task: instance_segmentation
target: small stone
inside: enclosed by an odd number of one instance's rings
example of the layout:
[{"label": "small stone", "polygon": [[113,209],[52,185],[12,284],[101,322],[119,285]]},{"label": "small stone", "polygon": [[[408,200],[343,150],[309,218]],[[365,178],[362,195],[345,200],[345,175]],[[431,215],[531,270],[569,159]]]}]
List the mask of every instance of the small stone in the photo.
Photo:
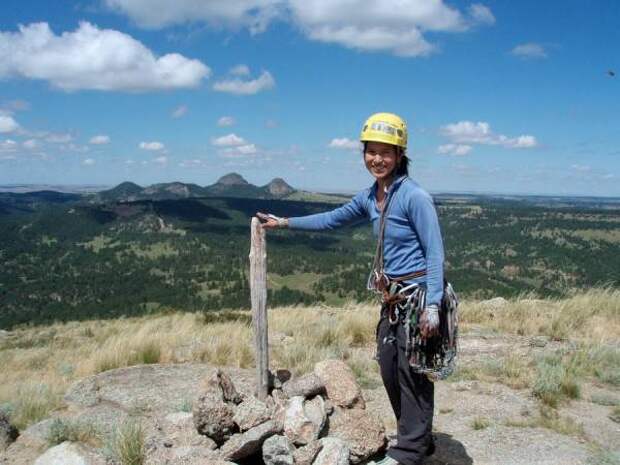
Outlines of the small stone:
[{"label": "small stone", "polygon": [[294,460],[293,455],[295,448],[287,437],[282,435],[274,435],[265,440],[262,447],[263,455],[263,460],[266,465],[294,465]]},{"label": "small stone", "polygon": [[324,384],[327,395],[334,405],[350,408],[365,408],[365,403],[361,389],[356,380],[351,368],[342,361],[333,359],[319,362],[314,366],[314,373],[321,379]]},{"label": "small stone", "polygon": [[324,392],[325,388],[324,384],[320,378],[313,373],[309,373],[298,378],[291,379],[284,384],[282,389],[288,397],[301,396],[308,398]]},{"label": "small stone", "polygon": [[385,427],[381,421],[364,410],[360,409],[346,409],[337,407],[330,418],[329,429],[329,433],[330,437],[339,438],[347,444],[350,450],[350,463],[357,464],[367,459],[385,447],[386,442]]},{"label": "small stone", "polygon": [[238,426],[241,432],[247,431],[251,428],[260,424],[270,419],[270,414],[269,410],[265,404],[253,396],[248,396],[236,407],[233,419]]},{"label": "small stone", "polygon": [[312,441],[317,439],[319,435],[321,425],[314,422],[308,417],[304,408],[304,397],[300,396],[290,398],[285,412],[284,425],[284,434],[296,445],[305,445]]},{"label": "small stone", "polygon": [[201,434],[206,435],[220,445],[226,441],[236,430],[236,426],[234,420],[234,412],[233,408],[222,400],[219,393],[211,391],[200,396],[195,402],[193,408],[193,419],[196,430]]},{"label": "small stone", "polygon": [[295,465],[312,465],[316,457],[322,448],[322,444],[318,441],[312,441],[312,442],[295,450],[294,455],[294,461]]},{"label": "small stone", "polygon": [[281,432],[281,425],[271,419],[243,433],[234,434],[222,447],[221,452],[222,457],[228,460],[236,460],[251,456],[259,451],[265,439],[277,433]]},{"label": "small stone", "polygon": [[311,465],[349,465],[349,449],[345,442],[337,438],[328,437],[320,439],[321,449],[314,461]]}]

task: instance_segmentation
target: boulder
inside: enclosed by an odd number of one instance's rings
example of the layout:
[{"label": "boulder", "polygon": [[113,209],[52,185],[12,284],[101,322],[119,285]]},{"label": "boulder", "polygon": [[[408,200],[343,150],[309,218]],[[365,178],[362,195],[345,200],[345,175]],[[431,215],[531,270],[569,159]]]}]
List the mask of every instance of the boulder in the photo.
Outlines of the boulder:
[{"label": "boulder", "polygon": [[270,419],[271,416],[268,407],[254,396],[247,396],[234,410],[234,415],[233,420],[238,426],[241,432],[246,431]]},{"label": "boulder", "polygon": [[35,460],[34,465],[105,465],[106,461],[104,457],[98,455],[93,451],[86,447],[75,443],[68,442],[64,442],[49,449]]},{"label": "boulder", "polygon": [[274,435],[265,440],[262,447],[263,455],[263,460],[266,465],[294,465],[294,458],[293,456],[295,448],[287,437],[282,435]]},{"label": "boulder", "polygon": [[194,425],[197,431],[201,434],[205,435],[213,440],[219,445],[223,444],[236,430],[236,425],[234,421],[234,411],[231,405],[227,404],[222,398],[221,392],[213,390],[205,393],[198,397],[194,403],[192,412]]},{"label": "boulder", "polygon": [[327,437],[320,440],[321,448],[312,465],[349,465],[349,456],[350,452],[346,443],[338,438]]},{"label": "boulder", "polygon": [[329,436],[340,439],[346,443],[350,450],[350,459],[351,463],[356,464],[366,460],[377,452],[385,447],[386,443],[385,428],[382,422],[377,418],[369,414],[366,410],[360,409],[345,409],[337,406],[330,417],[329,428]]},{"label": "boulder", "polygon": [[218,445],[212,439],[204,435],[198,433],[194,425],[192,412],[176,412],[167,415],[162,423],[161,431],[171,446],[203,447],[209,450],[215,449]]},{"label": "boulder", "polygon": [[313,441],[306,445],[299,448],[294,451],[294,461],[295,465],[312,465],[316,457],[320,451],[322,447],[321,443],[317,440],[318,441]]},{"label": "boulder", "polygon": [[0,450],[7,448],[10,444],[16,440],[19,435],[18,430],[10,422],[8,416],[4,412],[0,410]]},{"label": "boulder", "polygon": [[322,397],[317,395],[314,398],[306,400],[304,403],[304,410],[306,417],[310,419],[314,424],[318,426],[319,434],[323,429],[326,423],[327,415],[325,406],[325,402]]},{"label": "boulder", "polygon": [[312,441],[317,439],[324,423],[313,410],[316,410],[312,405],[310,409],[314,418],[309,417],[304,405],[305,399],[301,396],[297,396],[289,399],[285,414],[284,423],[284,434],[296,445],[305,445]]},{"label": "boulder", "polygon": [[317,395],[324,392],[325,387],[321,379],[313,373],[310,373],[297,378],[292,379],[284,383],[282,389],[289,398],[297,396],[310,397]]},{"label": "boulder", "polygon": [[243,433],[238,433],[232,436],[221,448],[221,457],[227,460],[236,460],[245,458],[255,454],[260,451],[262,445],[265,439],[273,435],[281,432],[281,425],[272,419],[266,422],[254,427]]},{"label": "boulder", "polygon": [[351,368],[342,361],[333,359],[318,362],[314,368],[314,373],[318,376],[325,386],[327,396],[334,405],[349,408],[365,408],[365,403],[361,389],[356,380]]}]

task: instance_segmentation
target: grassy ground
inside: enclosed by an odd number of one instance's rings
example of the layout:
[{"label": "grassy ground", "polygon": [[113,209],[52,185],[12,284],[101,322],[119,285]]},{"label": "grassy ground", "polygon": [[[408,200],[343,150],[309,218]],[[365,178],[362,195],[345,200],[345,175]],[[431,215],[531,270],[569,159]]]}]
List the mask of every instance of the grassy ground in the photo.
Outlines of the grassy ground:
[{"label": "grassy ground", "polygon": [[[0,365],[4,368],[0,388],[0,407],[10,413],[13,422],[21,428],[47,417],[52,410],[62,407],[62,395],[71,383],[86,376],[114,368],[138,364],[200,361],[223,366],[252,367],[254,362],[251,317],[247,311],[202,314],[173,313],[135,318],[68,323],[18,329],[0,340]],[[539,401],[541,408],[537,424],[570,434],[578,434],[573,425],[566,425],[554,412],[559,406],[581,397],[583,383],[594,383],[616,390],[620,385],[620,290],[594,289],[555,300],[515,299],[500,305],[476,301],[464,302],[461,307],[461,331],[466,334],[472,328],[484,328],[489,332],[532,337],[533,345],[540,339],[559,342],[541,355],[526,357],[511,353],[462,364],[453,379],[476,379],[505,384],[514,389],[528,389]],[[342,307],[291,307],[270,309],[269,318],[272,368],[287,368],[298,374],[309,371],[317,361],[333,357],[340,358],[349,363],[364,388],[380,386],[377,365],[373,358],[377,306],[350,304]],[[591,401],[618,409],[616,399],[600,397]],[[473,428],[485,428],[485,419],[478,419]]]}]

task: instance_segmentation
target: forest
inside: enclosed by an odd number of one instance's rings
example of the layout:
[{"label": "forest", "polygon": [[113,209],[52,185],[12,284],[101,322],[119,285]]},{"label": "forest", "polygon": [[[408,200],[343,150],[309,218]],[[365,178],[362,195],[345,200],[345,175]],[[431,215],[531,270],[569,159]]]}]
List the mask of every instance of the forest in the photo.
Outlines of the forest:
[{"label": "forest", "polygon": [[[298,216],[333,209],[335,204],[303,201],[220,197],[156,200],[92,202],[80,195],[45,193],[0,195],[0,328],[59,321],[114,317],[180,310],[206,312],[220,309],[249,307],[248,268],[250,218],[258,210],[285,216]],[[564,203],[560,206],[540,205],[521,199],[445,195],[435,197],[446,249],[446,275],[461,296],[481,298],[515,295],[528,292],[541,296],[560,296],[571,290],[603,285],[620,286],[620,208],[615,204]],[[271,306],[322,303],[336,306],[348,300],[364,301],[375,298],[365,288],[375,246],[369,224],[359,224],[328,232],[275,231],[268,234],[268,301]]]}]

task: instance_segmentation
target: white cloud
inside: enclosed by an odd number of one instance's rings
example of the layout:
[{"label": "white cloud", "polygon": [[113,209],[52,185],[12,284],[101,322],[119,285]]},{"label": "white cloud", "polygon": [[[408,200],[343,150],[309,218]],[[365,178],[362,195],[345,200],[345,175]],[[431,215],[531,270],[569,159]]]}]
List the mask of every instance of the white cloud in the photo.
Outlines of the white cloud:
[{"label": "white cloud", "polygon": [[99,135],[92,137],[89,142],[90,144],[97,145],[102,145],[110,143],[111,140],[109,136],[105,135]]},{"label": "white cloud", "polygon": [[154,163],[161,164],[163,165],[167,163],[168,162],[168,158],[165,156],[161,156],[154,159],[153,160]]},{"label": "white cloud", "polygon": [[89,158],[82,160],[82,165],[87,166],[91,166],[95,164],[96,163],[94,159],[90,158]]},{"label": "white cloud", "polygon": [[255,144],[248,144],[225,149],[220,153],[226,158],[236,158],[243,157],[256,154],[258,151]]},{"label": "white cloud", "polygon": [[517,137],[510,137],[500,134],[493,133],[488,122],[483,122],[459,121],[461,122],[446,125],[441,127],[440,133],[447,137],[453,142],[459,144],[499,145],[508,148],[531,148],[537,146],[537,141],[535,137],[530,135],[521,135]]},{"label": "white cloud", "polygon": [[221,1],[185,0],[104,0],[108,6],[129,16],[139,25],[146,28],[161,28],[169,25],[196,22],[205,22],[214,26],[226,26],[232,28],[246,27],[253,33],[258,33],[264,31],[268,24],[281,13],[282,0],[235,0]]},{"label": "white cloud", "polygon": [[359,141],[349,139],[345,137],[346,138],[336,138],[332,139],[328,146],[328,147],[333,148],[349,150],[360,150],[361,146]]},{"label": "white cloud", "polygon": [[511,53],[516,56],[526,59],[537,58],[546,58],[547,54],[545,49],[542,45],[535,43],[525,43],[516,46],[512,49]]},{"label": "white cloud", "polygon": [[175,110],[171,113],[171,117],[177,119],[182,117],[186,114],[188,110],[188,106],[186,105],[181,105],[174,109]]},{"label": "white cloud", "polygon": [[18,123],[14,120],[14,118],[9,115],[4,115],[0,114],[0,133],[7,133],[16,131],[20,127]]},{"label": "white cloud", "polygon": [[587,172],[591,171],[591,167],[587,165],[574,164],[570,166],[573,170],[581,172]]},{"label": "white cloud", "polygon": [[11,139],[5,139],[4,141],[0,141],[0,153],[15,152],[18,147],[18,143],[15,141]]},{"label": "white cloud", "polygon": [[273,20],[280,19],[293,23],[311,39],[366,51],[381,51],[403,56],[418,56],[427,55],[438,49],[435,45],[427,41],[423,34],[427,32],[453,33],[466,31],[477,25],[494,24],[495,18],[489,8],[479,3],[472,4],[465,13],[439,0],[387,0],[370,2],[366,0],[239,0],[217,1],[189,0],[104,0],[108,6],[131,17],[138,25],[148,28],[160,28],[172,25],[193,22],[203,22],[215,27],[226,27],[231,29],[248,28],[252,34],[264,31]]},{"label": "white cloud", "polygon": [[164,89],[195,87],[206,77],[210,76],[210,69],[198,60],[192,60],[174,52],[158,57],[140,42],[125,33],[109,29],[100,29],[89,22],[82,22],[75,31],[55,35],[46,22],[19,26],[19,32],[0,32],[0,77],[19,77],[48,81],[55,87],[68,91],[87,89],[107,91],[144,91]]},{"label": "white cloud", "polygon": [[493,14],[489,8],[482,4],[476,3],[469,6],[468,12],[470,16],[475,23],[481,24],[485,24],[490,25],[495,24],[496,20]]},{"label": "white cloud", "polygon": [[271,74],[267,71],[263,71],[259,77],[255,79],[245,81],[239,78],[223,80],[214,83],[213,88],[215,91],[231,93],[237,95],[252,95],[264,90],[272,89],[275,85],[275,81]]},{"label": "white cloud", "polygon": [[468,145],[454,144],[446,144],[438,147],[437,152],[438,154],[455,155],[460,156],[468,154],[472,149],[472,147]]},{"label": "white cloud", "polygon": [[22,146],[27,149],[32,150],[37,148],[39,144],[36,140],[32,139],[28,139],[22,143]]},{"label": "white cloud", "polygon": [[246,76],[250,74],[250,70],[248,66],[243,64],[240,64],[230,69],[229,72],[230,74],[238,76]]},{"label": "white cloud", "polygon": [[246,141],[242,138],[233,133],[217,138],[211,140],[212,145],[217,146],[240,146],[246,144]]},{"label": "white cloud", "polygon": [[142,142],[139,144],[139,148],[144,150],[153,151],[159,151],[164,150],[165,147],[163,143],[156,141],[152,141],[150,142]]},{"label": "white cloud", "polygon": [[232,126],[235,124],[235,120],[233,117],[229,116],[223,116],[219,118],[217,122],[217,126],[222,127],[227,127]]}]

